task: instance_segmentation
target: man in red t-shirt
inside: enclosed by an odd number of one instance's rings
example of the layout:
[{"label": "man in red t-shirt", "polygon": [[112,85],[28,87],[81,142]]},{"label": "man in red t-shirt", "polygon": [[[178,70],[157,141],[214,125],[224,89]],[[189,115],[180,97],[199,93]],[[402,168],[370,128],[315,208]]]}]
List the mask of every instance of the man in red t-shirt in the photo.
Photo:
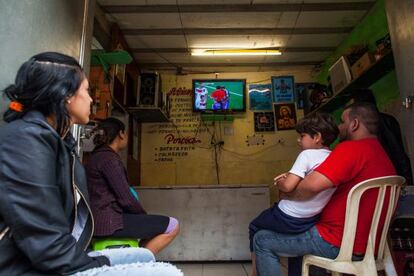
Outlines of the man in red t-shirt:
[{"label": "man in red t-shirt", "polygon": [[[311,198],[320,192],[335,186],[337,189],[328,203],[323,210],[319,222],[307,232],[299,234],[281,234],[266,230],[258,231],[254,237],[254,249],[256,256],[256,267],[260,276],[267,275],[280,275],[279,256],[301,256],[308,254],[331,258],[335,258],[338,254],[343,235],[347,195],[351,188],[362,181],[372,178],[392,175],[396,174],[394,167],[376,137],[379,121],[378,112],[373,104],[366,103],[355,103],[345,108],[341,118],[341,122],[338,127],[340,131],[339,137],[341,141],[323,163],[301,181],[296,189],[291,193],[284,196],[294,200],[303,200]],[[366,246],[377,195],[377,191],[373,190],[365,193],[361,200],[357,229],[353,252],[356,256],[364,254]]]}]

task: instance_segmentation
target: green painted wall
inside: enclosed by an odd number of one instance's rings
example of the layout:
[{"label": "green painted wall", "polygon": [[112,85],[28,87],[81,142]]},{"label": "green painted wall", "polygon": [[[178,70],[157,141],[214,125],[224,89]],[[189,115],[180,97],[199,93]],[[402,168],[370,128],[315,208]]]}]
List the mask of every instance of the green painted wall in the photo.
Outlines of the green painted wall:
[{"label": "green painted wall", "polygon": [[[359,24],[354,29],[351,33],[338,47],[335,51],[325,62],[321,72],[317,78],[318,82],[326,84],[328,75],[329,74],[328,70],[331,65],[351,47],[355,45],[366,45],[372,52],[376,47],[376,41],[389,33],[385,9],[385,0],[378,0],[373,7]],[[381,110],[391,101],[398,99],[399,95],[399,91],[395,71],[392,71],[370,87],[376,96],[378,108]],[[342,111],[337,111],[333,113],[338,119]]]}]

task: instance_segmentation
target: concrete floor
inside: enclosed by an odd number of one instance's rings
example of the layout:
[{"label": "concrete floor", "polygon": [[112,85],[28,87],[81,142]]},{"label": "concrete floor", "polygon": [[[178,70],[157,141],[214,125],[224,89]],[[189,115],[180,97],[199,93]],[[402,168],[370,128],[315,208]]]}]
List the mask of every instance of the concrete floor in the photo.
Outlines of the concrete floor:
[{"label": "concrete floor", "polygon": [[[252,266],[250,262],[215,262],[203,263],[174,263],[184,274],[184,276],[247,276],[251,275]],[[282,260],[282,276],[288,275],[287,274],[286,260]]]}]

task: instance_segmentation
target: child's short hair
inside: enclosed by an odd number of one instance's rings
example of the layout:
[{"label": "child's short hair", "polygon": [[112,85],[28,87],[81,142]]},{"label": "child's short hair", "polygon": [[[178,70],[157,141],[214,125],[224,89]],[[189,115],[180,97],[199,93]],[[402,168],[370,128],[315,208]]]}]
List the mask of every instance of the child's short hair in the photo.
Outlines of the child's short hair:
[{"label": "child's short hair", "polygon": [[329,114],[316,112],[306,116],[299,121],[296,126],[296,131],[299,133],[304,133],[308,134],[312,137],[318,133],[321,133],[322,141],[323,146],[330,146],[336,139],[339,133],[339,130],[337,126],[334,118]]}]

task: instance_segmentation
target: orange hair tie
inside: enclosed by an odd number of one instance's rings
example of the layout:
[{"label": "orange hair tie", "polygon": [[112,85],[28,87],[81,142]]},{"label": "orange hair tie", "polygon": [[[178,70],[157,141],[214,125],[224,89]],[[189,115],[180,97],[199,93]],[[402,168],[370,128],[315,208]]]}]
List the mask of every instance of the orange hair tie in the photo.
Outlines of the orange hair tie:
[{"label": "orange hair tie", "polygon": [[10,109],[17,112],[23,112],[23,105],[21,103],[14,101],[12,101],[11,103],[10,101],[9,108]]}]

